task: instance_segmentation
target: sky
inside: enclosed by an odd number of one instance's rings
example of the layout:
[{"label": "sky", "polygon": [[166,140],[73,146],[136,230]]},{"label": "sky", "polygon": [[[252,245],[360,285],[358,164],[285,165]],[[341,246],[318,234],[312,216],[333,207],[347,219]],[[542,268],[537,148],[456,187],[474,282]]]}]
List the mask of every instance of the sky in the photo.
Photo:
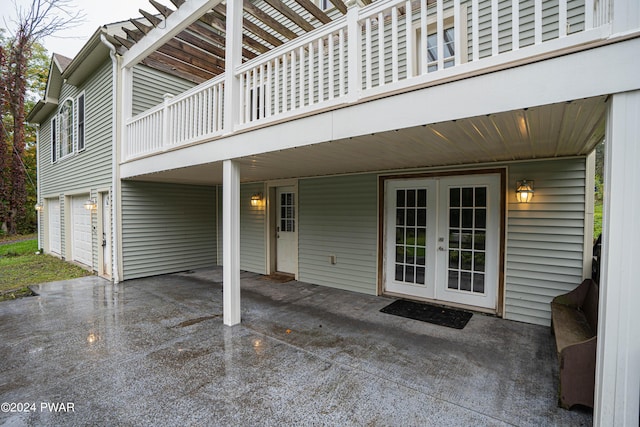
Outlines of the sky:
[{"label": "sky", "polygon": [[[151,13],[155,13],[156,9],[146,0],[69,0],[69,6],[74,10],[80,10],[85,17],[82,23],[78,26],[66,31],[58,33],[55,37],[49,37],[41,41],[50,54],[57,53],[73,58],[80,50],[97,28],[105,24],[121,21],[142,16],[137,10],[141,8]],[[0,27],[12,31],[16,26],[13,22],[16,18],[16,7],[29,8],[33,0],[0,0]],[[169,0],[164,1],[160,0],[161,3],[174,8]]]}]

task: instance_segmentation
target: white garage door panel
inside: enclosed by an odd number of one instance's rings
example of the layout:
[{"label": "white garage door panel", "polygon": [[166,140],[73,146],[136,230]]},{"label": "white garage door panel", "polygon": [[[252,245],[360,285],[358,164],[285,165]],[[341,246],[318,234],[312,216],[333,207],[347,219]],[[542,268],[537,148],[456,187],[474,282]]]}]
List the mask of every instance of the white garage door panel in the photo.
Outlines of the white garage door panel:
[{"label": "white garage door panel", "polygon": [[84,207],[84,203],[89,196],[72,197],[72,255],[74,260],[89,266],[92,266],[92,244],[91,221],[91,212]]},{"label": "white garage door panel", "polygon": [[61,255],[61,236],[60,213],[60,205],[58,199],[52,199],[48,201],[48,212],[49,242],[49,251]]}]

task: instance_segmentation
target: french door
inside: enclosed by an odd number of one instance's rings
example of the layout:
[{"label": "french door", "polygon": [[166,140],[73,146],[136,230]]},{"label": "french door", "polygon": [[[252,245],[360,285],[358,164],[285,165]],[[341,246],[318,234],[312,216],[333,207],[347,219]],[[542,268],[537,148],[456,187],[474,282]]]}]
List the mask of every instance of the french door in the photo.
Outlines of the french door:
[{"label": "french door", "polygon": [[394,179],[385,181],[384,282],[385,292],[435,300],[457,303],[495,310],[497,306],[500,229],[500,209],[499,204],[500,174],[483,174],[446,177]]}]

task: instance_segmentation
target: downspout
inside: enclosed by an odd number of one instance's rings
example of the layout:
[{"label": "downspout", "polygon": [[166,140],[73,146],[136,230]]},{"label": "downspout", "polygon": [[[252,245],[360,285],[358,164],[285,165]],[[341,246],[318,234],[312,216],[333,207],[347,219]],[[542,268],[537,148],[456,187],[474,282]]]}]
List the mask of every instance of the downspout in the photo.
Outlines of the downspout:
[{"label": "downspout", "polygon": [[117,159],[118,157],[118,123],[117,118],[118,102],[118,60],[115,47],[106,38],[104,34],[100,34],[100,41],[110,50],[110,55],[112,62],[112,159],[112,189],[111,212],[111,230],[112,236],[111,240],[112,268],[112,278],[114,284],[118,284],[120,279],[119,276],[119,258],[118,251],[119,245],[117,240],[118,234],[118,222],[117,209],[119,197],[119,179]]},{"label": "downspout", "polygon": [[[36,196],[37,194],[36,204],[41,203],[44,209],[44,205],[41,201],[40,169],[39,160],[39,156],[40,152],[39,148],[40,144],[39,132],[40,128],[40,124],[36,124],[36,186]],[[39,252],[43,247],[43,240],[41,234],[41,216],[44,210],[41,210],[36,212],[37,222],[38,248]]]}]

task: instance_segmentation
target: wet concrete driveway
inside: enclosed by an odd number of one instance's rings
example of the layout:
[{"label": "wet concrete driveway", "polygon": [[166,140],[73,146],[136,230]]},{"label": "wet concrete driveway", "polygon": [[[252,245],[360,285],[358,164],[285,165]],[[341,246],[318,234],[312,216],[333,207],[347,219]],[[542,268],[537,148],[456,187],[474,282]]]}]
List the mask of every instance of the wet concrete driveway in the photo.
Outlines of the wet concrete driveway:
[{"label": "wet concrete driveway", "polygon": [[240,425],[244,426],[289,425],[479,426],[484,425],[591,425],[590,411],[566,411],[556,407],[557,369],[550,329],[476,314],[462,331],[379,313],[379,309],[390,303],[389,299],[352,293],[296,282],[279,283],[245,272],[242,279],[242,324],[234,327],[222,326],[222,269],[209,269],[130,281],[117,286],[95,277],[46,284],[33,288],[40,296],[0,303],[0,425]]}]

